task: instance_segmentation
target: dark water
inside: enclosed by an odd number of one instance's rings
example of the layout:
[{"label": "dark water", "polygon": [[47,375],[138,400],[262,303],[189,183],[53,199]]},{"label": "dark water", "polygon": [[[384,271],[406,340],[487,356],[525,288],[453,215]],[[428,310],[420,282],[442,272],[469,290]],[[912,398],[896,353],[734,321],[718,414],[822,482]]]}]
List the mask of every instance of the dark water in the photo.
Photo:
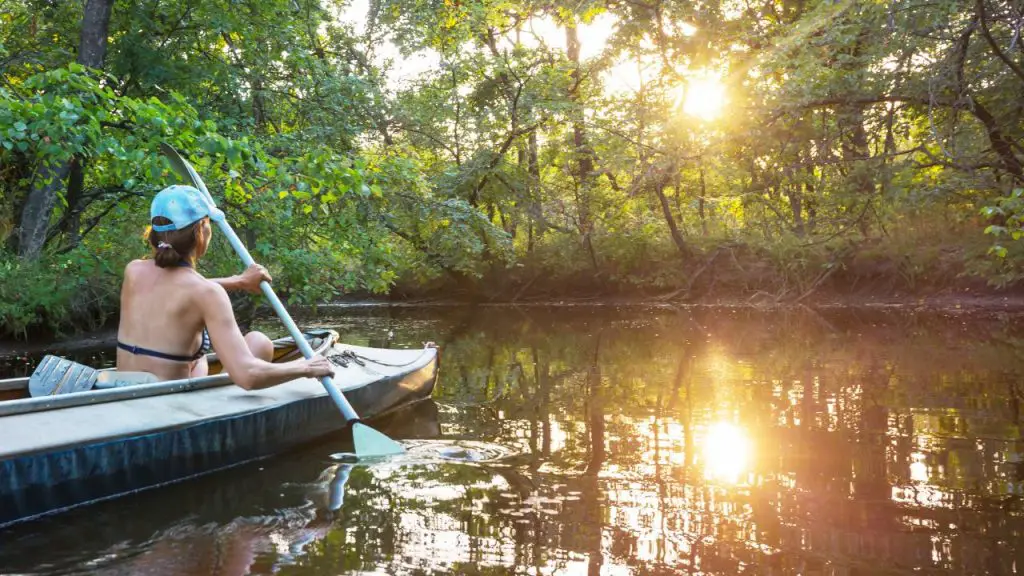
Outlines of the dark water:
[{"label": "dark water", "polygon": [[1024,338],[1021,317],[1004,314],[918,314],[887,309],[771,312],[701,308],[685,311],[594,308],[362,310],[318,322],[338,328],[351,343],[399,346],[434,340],[442,344],[442,371],[436,398],[378,427],[408,441],[410,455],[382,462],[355,464],[335,456],[351,447],[332,440],[297,453],[0,532],[0,573],[151,574],[788,574],[1012,574],[1024,568],[1021,415]]}]

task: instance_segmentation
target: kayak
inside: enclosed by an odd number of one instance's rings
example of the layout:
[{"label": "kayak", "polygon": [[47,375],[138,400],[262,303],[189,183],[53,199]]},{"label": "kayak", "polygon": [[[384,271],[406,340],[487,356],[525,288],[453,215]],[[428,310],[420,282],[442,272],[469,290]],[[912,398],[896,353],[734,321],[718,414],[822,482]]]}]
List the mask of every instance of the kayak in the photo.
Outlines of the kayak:
[{"label": "kayak", "polygon": [[[330,443],[296,450],[161,488],[85,506],[33,522],[23,522],[0,530],[0,574],[76,573],[148,573],[213,574],[216,569],[199,570],[193,562],[164,558],[146,571],[144,558],[162,547],[161,541],[170,542],[172,550],[189,555],[199,554],[210,545],[231,546],[216,535],[231,536],[240,528],[248,535],[250,528],[279,542],[288,542],[292,554],[318,540],[310,534],[333,526],[332,520],[343,516],[342,504],[376,497],[377,489],[362,490],[363,494],[349,494],[349,472],[359,464],[346,458],[332,458],[336,448]],[[417,441],[441,438],[438,404],[427,398],[374,420],[374,426],[396,439]],[[192,564],[192,571],[182,564]]]},{"label": "kayak", "polygon": [[[302,378],[263,390],[247,391],[232,384],[229,374],[223,373],[215,354],[210,354],[210,376],[190,379],[123,385],[56,395],[29,396],[30,378],[0,379],[0,527],[131,493],[172,483],[286,452],[346,428],[346,422],[318,379]],[[324,330],[304,334],[315,354],[329,358],[336,366],[334,382],[363,419],[377,418],[431,396],[438,372],[438,349],[383,349],[340,344],[337,332]],[[292,338],[275,340],[275,362],[292,361],[303,356]]]}]

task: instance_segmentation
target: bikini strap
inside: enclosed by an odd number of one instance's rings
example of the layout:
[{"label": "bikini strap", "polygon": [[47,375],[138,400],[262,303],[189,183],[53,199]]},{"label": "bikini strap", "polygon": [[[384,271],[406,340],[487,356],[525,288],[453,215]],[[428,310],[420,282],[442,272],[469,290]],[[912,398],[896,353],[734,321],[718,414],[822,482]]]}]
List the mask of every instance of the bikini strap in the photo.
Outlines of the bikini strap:
[{"label": "bikini strap", "polygon": [[127,351],[134,355],[144,355],[177,362],[189,362],[197,360],[205,355],[204,346],[192,356],[177,355],[165,353],[138,346],[126,344],[118,340],[117,347]]}]

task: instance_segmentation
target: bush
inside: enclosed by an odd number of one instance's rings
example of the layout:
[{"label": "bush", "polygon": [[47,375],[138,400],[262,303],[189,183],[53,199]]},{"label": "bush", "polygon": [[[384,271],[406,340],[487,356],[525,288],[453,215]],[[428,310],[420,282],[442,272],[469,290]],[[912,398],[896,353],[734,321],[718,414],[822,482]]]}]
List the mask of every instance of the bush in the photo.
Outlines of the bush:
[{"label": "bush", "polygon": [[62,255],[47,255],[37,261],[24,261],[7,252],[0,252],[0,334],[4,337],[26,338],[29,333],[46,332],[52,335],[63,335],[70,326],[79,329],[94,330],[102,326],[118,308],[121,268],[84,250],[76,250]]}]

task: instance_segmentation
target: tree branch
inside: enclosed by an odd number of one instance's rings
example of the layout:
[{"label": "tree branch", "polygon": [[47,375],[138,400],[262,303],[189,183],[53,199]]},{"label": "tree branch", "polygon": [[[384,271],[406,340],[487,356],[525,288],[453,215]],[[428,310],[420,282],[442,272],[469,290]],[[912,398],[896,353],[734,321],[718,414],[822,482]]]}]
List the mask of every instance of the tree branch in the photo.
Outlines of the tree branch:
[{"label": "tree branch", "polygon": [[442,148],[450,154],[452,155],[453,159],[457,158],[456,151],[438,137],[425,131],[399,123],[394,126],[400,130],[421,135]]},{"label": "tree branch", "polygon": [[1007,56],[999,47],[992,36],[986,22],[984,4],[984,0],[976,0],[975,4],[978,18],[983,36],[991,48],[993,53],[1001,60],[1024,82],[1024,70],[1016,63]]},{"label": "tree branch", "polygon": [[[107,206],[98,214],[90,219],[88,223],[79,235],[78,240],[79,244],[84,237],[91,232],[108,213],[126,199],[134,196],[143,198],[148,197],[148,194],[136,191],[126,191]],[[63,254],[75,248],[77,243],[62,247],[57,253]],[[59,227],[55,227],[51,230],[50,237],[46,240],[48,241],[54,237],[59,229]],[[63,217],[69,217],[70,212]]]}]

